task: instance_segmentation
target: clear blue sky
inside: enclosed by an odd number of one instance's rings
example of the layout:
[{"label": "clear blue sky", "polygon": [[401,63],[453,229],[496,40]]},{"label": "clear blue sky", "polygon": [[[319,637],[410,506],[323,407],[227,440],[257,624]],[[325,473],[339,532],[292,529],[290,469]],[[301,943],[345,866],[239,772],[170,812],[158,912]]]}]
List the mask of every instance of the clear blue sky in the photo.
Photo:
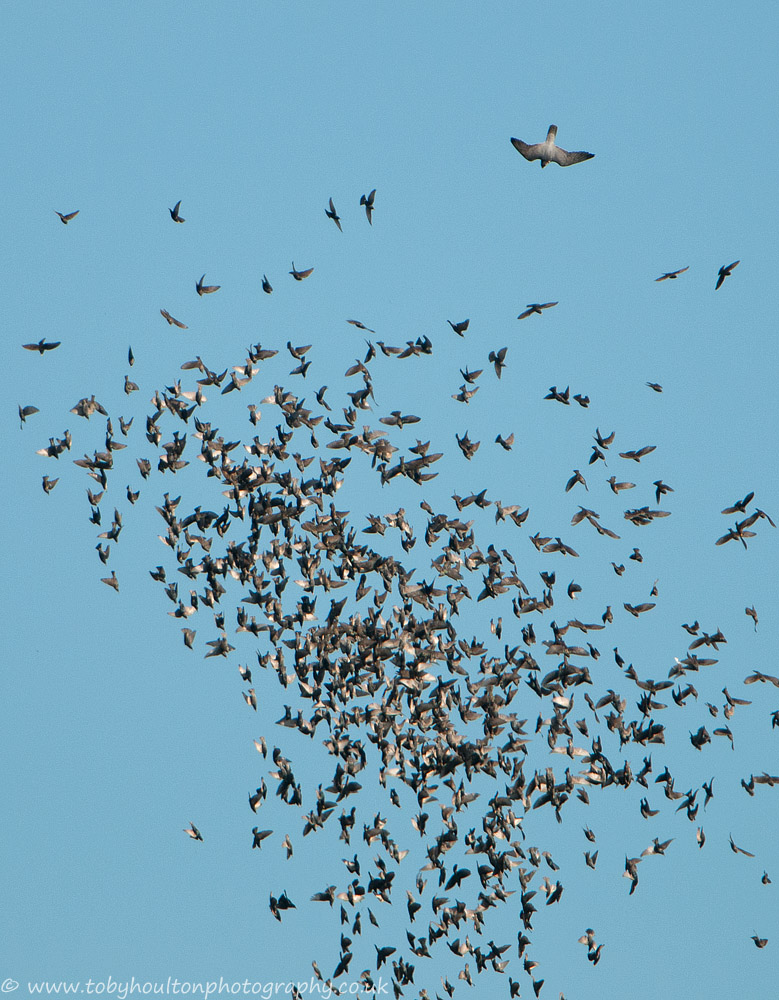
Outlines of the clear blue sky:
[{"label": "clear blue sky", "polygon": [[[509,974],[534,995],[516,952],[519,894],[493,915],[482,938],[463,924],[458,937],[511,944],[505,976],[477,974],[473,957],[456,958],[441,940],[428,960],[411,955],[406,942],[406,889],[425,904],[411,930],[423,935],[430,919],[436,872],[420,898],[413,880],[425,859],[408,788],[398,812],[378,785],[375,772],[351,801],[358,813],[352,849],[339,842],[333,816],[323,832],[303,838],[300,811],[275,799],[265,763],[251,745],[262,734],[292,760],[309,810],[335,763],[321,746],[273,723],[302,704],[255,668],[256,715],[242,702],[238,663],[255,664],[259,642],[234,634],[235,586],[225,599],[231,657],[204,659],[217,633],[207,607],[189,622],[199,635],[191,652],[148,570],[163,562],[186,595],[189,584],[157,537],[165,528],[154,507],[182,493],[182,508],[223,509],[219,487],[196,459],[194,427],[163,420],[163,441],[187,430],[190,466],[175,477],[156,471],[157,450],[144,437],[154,392],[181,380],[186,390],[196,379],[179,367],[199,354],[211,369],[243,364],[247,344],[281,351],[241,393],[208,388],[201,412],[230,441],[266,440],[280,418],[273,406],[259,406],[263,418],[254,429],[245,409],[283,385],[319,412],[314,394],[323,384],[336,421],[361,378],[344,378],[366,339],[400,345],[427,335],[434,354],[402,361],[380,355],[370,364],[375,399],[356,424],[374,426],[395,408],[421,417],[420,424],[387,433],[402,453],[420,439],[445,455],[422,489],[399,477],[384,487],[357,453],[336,499],[363,541],[397,554],[418,580],[433,580],[419,500],[457,517],[451,496],[486,490],[489,499],[531,508],[524,526],[495,525],[493,509],[466,508],[482,547],[508,548],[534,591],[540,570],[556,570],[555,608],[534,622],[539,641],[550,636],[549,620],[598,622],[607,603],[616,611],[609,630],[584,636],[601,649],[589,662],[593,700],[612,687],[627,700],[629,721],[641,692],[615,666],[615,645],[641,678],[663,679],[692,640],[680,625],[697,619],[707,633],[724,632],[717,664],[687,678],[700,694],[680,711],[665,690],[666,744],[653,746],[649,789],[592,789],[590,806],[570,801],[557,824],[548,806],[525,816],[526,845],[550,850],[561,871],[537,873],[530,954],[545,996],[646,998],[768,996],[779,948],[778,788],[759,785],[750,797],[740,779],[779,769],[778,689],[742,684],[757,669],[776,674],[778,536],[764,519],[747,551],[737,542],[714,546],[735,520],[720,509],[755,490],[755,504],[777,519],[775,4],[25,3],[5,12],[3,60],[5,667],[0,695],[4,785],[0,980],[308,981],[315,958],[327,976],[340,951],[337,907],[307,902],[313,892],[351,880],[340,859],[358,851],[366,874],[380,850],[360,839],[363,825],[380,811],[407,856],[398,868],[391,907],[373,900],[381,930],[373,932],[364,909],[349,979],[376,965],[374,944],[394,944],[417,971],[404,996],[441,993],[468,960],[476,984],[471,996],[508,996]],[[68,412],[92,394],[107,408],[120,441],[101,526],[90,524],[85,487],[98,487],[72,461],[104,447],[105,419]],[[512,149],[510,137],[540,142],[551,122],[563,148],[595,153],[580,166],[541,169]],[[503,617],[504,643],[518,644],[510,597],[462,608],[458,634],[489,636],[489,618]],[[714,800],[691,822],[650,782],[668,765],[681,792],[714,778]],[[418,545],[407,555],[387,536],[362,535],[366,515],[403,509],[414,524]],[[641,768],[642,747],[620,747],[577,692],[572,719],[586,718],[612,761]],[[626,507],[655,506],[653,480],[674,488],[658,505],[673,515],[641,528],[623,517]],[[632,897],[623,878],[625,856],[674,837],[666,856],[644,858]],[[563,538],[581,558],[538,554],[528,539],[534,533]],[[533,735],[542,702],[524,687],[511,706]],[[93,550],[117,507],[124,518],[105,568]],[[566,766],[534,735],[525,772]],[[587,505],[622,537],[601,537],[587,524],[570,526],[578,505]],[[480,800],[457,818],[461,835],[476,827],[495,785],[482,781]],[[700,727],[731,726],[735,749],[721,736],[697,752],[688,737]],[[595,430],[617,433],[607,462],[588,466]],[[451,398],[462,384],[460,368],[485,369],[468,406]],[[543,400],[552,385],[590,396],[588,408]],[[74,444],[58,461],[35,452],[68,429]],[[268,896],[286,890],[298,909],[272,919]],[[605,945],[597,967],[577,940],[587,928]],[[283,345],[311,345],[305,381]],[[657,579],[657,607],[638,620],[621,605],[646,601]],[[270,799],[254,817],[246,797],[266,777]],[[544,907],[544,874],[566,886],[557,906]],[[752,703],[723,719],[723,687]],[[454,440],[465,432],[482,445],[467,463]],[[558,301],[542,315],[516,322],[527,303]],[[637,464],[616,456],[651,443],[657,450]],[[273,828],[261,851],[251,851],[251,827]],[[502,380],[487,360],[490,351],[508,348]],[[605,481],[613,474],[637,488],[614,497]],[[62,341],[45,356],[22,350],[22,343]],[[590,489],[563,490],[574,469],[582,469]],[[741,260],[722,288],[714,292],[719,266]],[[377,189],[371,227],[359,196]],[[204,297],[195,292],[197,278],[223,286]],[[645,821],[638,805],[647,796],[660,815]],[[516,436],[509,453],[492,443],[498,433]],[[18,428],[17,405],[41,410]],[[142,481],[135,459],[151,459],[153,475]],[[595,872],[584,866],[583,851],[600,850]],[[323,214],[331,196],[343,233]],[[654,282],[663,272],[689,267],[676,281]],[[476,876],[457,891],[472,906]],[[192,821],[204,833],[202,845],[182,830]],[[296,852],[289,862],[280,843],[288,831]],[[446,324],[470,318],[464,339]],[[162,307],[189,327],[168,327]],[[575,579],[583,591],[574,602],[565,589]],[[376,332],[363,334],[345,320],[358,319]],[[730,851],[729,835],[755,859]],[[113,570],[120,592],[99,581]],[[183,226],[167,210],[180,199]],[[295,282],[291,265],[315,271]],[[120,437],[119,414],[136,422]],[[80,212],[66,227],[54,213]],[[123,394],[125,373],[141,387]],[[702,825],[707,843],[699,850],[694,833]],[[482,572],[466,582],[477,597]],[[41,478],[60,478],[47,496]]]}]

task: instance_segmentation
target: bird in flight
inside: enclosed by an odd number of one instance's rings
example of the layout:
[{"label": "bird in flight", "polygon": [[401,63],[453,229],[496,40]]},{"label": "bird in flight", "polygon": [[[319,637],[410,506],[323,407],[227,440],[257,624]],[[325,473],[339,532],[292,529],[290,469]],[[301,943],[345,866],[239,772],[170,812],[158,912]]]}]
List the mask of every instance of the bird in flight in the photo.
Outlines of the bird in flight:
[{"label": "bird in flight", "polygon": [[61,342],[48,342],[43,339],[36,343],[26,344],[22,345],[24,349],[32,351],[38,351],[41,355],[46,351],[52,350],[60,346]]},{"label": "bird in flight", "polygon": [[79,209],[73,212],[68,214],[64,214],[59,212],[55,210],[55,214],[57,214],[63,224],[67,225],[75,216],[79,214]]},{"label": "bird in flight", "polygon": [[170,214],[173,221],[177,223],[184,223],[186,220],[179,215],[179,210],[181,203],[180,199],[176,204],[173,209],[169,209]]},{"label": "bird in flight", "polygon": [[462,337],[463,337],[465,332],[468,328],[469,324],[469,319],[453,323],[451,320],[447,320],[447,321],[454,332]]},{"label": "bird in flight", "polygon": [[663,274],[654,281],[658,282],[663,281],[669,279],[675,279],[681,274],[689,270],[689,266],[671,272],[667,272]]},{"label": "bird in flight", "polygon": [[342,229],[339,216],[336,211],[332,198],[329,198],[329,209],[325,209],[325,213],[327,217],[333,220],[338,229],[342,232]]},{"label": "bird in flight", "polygon": [[550,125],[546,139],[543,143],[529,145],[519,139],[511,138],[512,146],[529,161],[540,160],[542,169],[551,161],[565,167],[589,159],[595,155],[584,151],[570,152],[555,145],[555,138],[558,130],[556,125]]},{"label": "bird in flight", "polygon": [[719,289],[723,283],[726,277],[730,275],[735,267],[741,262],[738,260],[726,266],[724,265],[719,268],[716,286],[715,285],[715,290]]},{"label": "bird in flight", "polygon": [[169,325],[174,325],[181,329],[187,329],[188,327],[184,324],[173,317],[168,311],[164,309],[160,309],[160,313],[165,319]]},{"label": "bird in flight", "polygon": [[314,269],[313,267],[305,270],[300,271],[296,270],[293,260],[292,265],[292,269],[289,273],[292,275],[295,280],[300,281],[307,277],[312,273]]},{"label": "bird in flight", "polygon": [[203,842],[203,838],[200,832],[194,824],[191,821],[189,827],[183,831],[188,834],[193,840],[199,841]]},{"label": "bird in flight", "polygon": [[366,215],[370,224],[372,225],[372,213],[374,206],[374,202],[376,191],[374,188],[369,195],[362,195],[360,201],[360,205],[365,207]]},{"label": "bird in flight", "polygon": [[39,412],[41,411],[35,405],[29,405],[23,406],[19,405],[18,409],[20,421],[20,427],[23,425],[27,417]]},{"label": "bird in flight", "polygon": [[543,310],[556,306],[559,302],[550,302],[542,304],[536,303],[528,304],[526,310],[517,317],[520,320],[528,317],[535,313],[541,315]]},{"label": "bird in flight", "polygon": [[221,286],[215,285],[205,285],[204,282],[205,275],[204,273],[196,284],[196,288],[198,295],[210,294],[219,290]]},{"label": "bird in flight", "polygon": [[263,275],[262,284],[262,290],[267,294],[271,294],[273,290],[272,286],[268,280],[266,275]]}]

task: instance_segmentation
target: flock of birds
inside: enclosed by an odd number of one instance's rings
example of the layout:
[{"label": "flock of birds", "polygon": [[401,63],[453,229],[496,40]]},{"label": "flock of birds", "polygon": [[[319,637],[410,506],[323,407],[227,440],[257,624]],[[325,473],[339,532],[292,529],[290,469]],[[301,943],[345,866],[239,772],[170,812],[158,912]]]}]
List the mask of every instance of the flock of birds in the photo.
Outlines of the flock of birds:
[{"label": "flock of birds", "polygon": [[[375,405],[373,364],[378,350],[395,361],[432,355],[433,341],[424,336],[394,347],[378,339],[344,374],[359,384],[337,416],[322,387],[315,394],[317,409],[280,384],[269,393],[263,367],[280,352],[255,343],[233,369],[213,370],[199,356],[180,365],[195,384],[187,388],[179,381],[154,391],[144,425],[145,441],[157,454],[135,458],[141,481],[184,470],[194,449],[210,486],[219,485],[223,502],[181,510],[181,497],[165,492],[157,507],[171,564],[151,570],[180,624],[185,646],[195,650],[200,619],[215,633],[203,645],[206,657],[240,657],[229,630],[253,641],[256,666],[238,665],[244,702],[260,718],[267,675],[274,673],[290,701],[276,725],[322,743],[334,767],[321,782],[300,781],[293,760],[271,746],[272,766],[248,797],[252,815],[262,815],[270,793],[299,814],[302,829],[286,831],[281,846],[288,860],[301,839],[334,825],[348,853],[341,878],[310,896],[334,910],[341,927],[339,955],[315,975],[332,986],[349,971],[362,931],[380,926],[380,904],[406,905],[406,940],[374,945],[375,968],[361,972],[362,987],[369,990],[379,969],[390,969],[395,997],[414,987],[421,963],[444,944],[461,964],[455,981],[441,979],[447,996],[488,969],[507,976],[510,997],[521,995],[508,954],[514,948],[537,997],[545,981],[531,955],[535,904],[555,905],[564,893],[554,856],[526,841],[534,810],[550,810],[561,823],[568,803],[585,803],[597,791],[640,788],[640,813],[647,820],[659,814],[648,799],[654,788],[694,825],[713,796],[713,779],[682,792],[666,767],[659,771],[651,756],[665,743],[664,692],[678,711],[699,698],[690,676],[713,669],[724,633],[685,622],[686,647],[662,679],[643,676],[613,647],[618,683],[596,665],[615,615],[642,616],[656,608],[658,589],[607,605],[596,621],[584,621],[560,611],[560,600],[577,600],[582,587],[574,581],[561,587],[551,563],[532,581],[523,568],[527,558],[479,537],[475,521],[460,517],[467,508],[494,513],[494,522],[525,530],[531,510],[477,493],[452,497],[454,509],[438,509],[422,496],[419,527],[405,508],[367,515],[365,527],[336,507],[336,495],[347,480],[375,474],[383,485],[406,478],[419,488],[434,478],[442,455],[421,439],[399,456],[403,430],[421,419],[398,410],[358,427]],[[124,525],[121,511],[106,514],[104,499],[114,495],[115,459],[136,418],[112,417],[94,395],[80,399],[70,412],[87,419],[98,413],[106,422],[104,446],[74,461],[91,479],[87,494],[100,562],[108,566]],[[257,380],[267,385],[249,405],[247,440],[226,440],[207,418],[205,390],[245,391]],[[729,722],[752,703],[725,688],[719,705],[707,703],[708,712],[724,724],[689,733],[698,752],[715,738],[734,740]],[[750,492],[721,511],[740,518],[715,544],[754,539],[758,522],[776,525]],[[674,488],[657,477],[652,494],[622,512],[630,526],[646,527],[671,513],[657,507]],[[567,166],[593,156],[559,149],[553,125],[544,144],[511,143],[527,159]],[[579,557],[572,545],[539,529],[522,540],[557,565]],[[455,624],[467,607],[485,602],[496,609],[484,635],[465,638]],[[655,839],[639,855],[625,858],[624,873],[634,894],[644,859],[664,856],[674,838]],[[501,943],[483,940],[491,910],[508,905],[519,927]],[[425,863],[409,875],[403,862],[410,852],[403,809],[416,802],[410,825],[421,842]],[[590,479],[605,463],[616,436],[596,429],[588,462]],[[621,536],[590,507],[579,506],[571,520],[615,541]],[[281,886],[272,886],[268,909],[279,922],[298,906]],[[456,400],[469,404],[484,370],[465,367]],[[287,343],[295,377],[307,375],[309,347]],[[412,549],[428,551],[430,572],[422,578],[402,561]],[[589,397],[552,386],[546,399],[587,408]],[[600,962],[604,946],[589,927],[580,939],[593,966]],[[72,448],[68,430],[38,452],[56,460]],[[584,865],[595,870],[599,855],[596,833],[585,827]],[[618,451],[621,460],[639,464],[656,450],[654,444]],[[255,745],[264,762],[272,742],[270,719],[264,718]],[[648,488],[612,475],[606,481],[613,495]],[[747,794],[779,780],[765,772],[742,779]],[[252,828],[251,849],[267,850],[275,829]],[[622,563],[610,563],[617,577],[644,558],[636,546]],[[564,491],[590,492],[586,476],[575,468]],[[467,461],[481,445],[466,433],[454,437]],[[779,678],[754,669],[743,682],[779,687]],[[518,319],[541,316],[557,302],[529,303]],[[277,421],[271,435],[256,436],[260,415],[271,413]],[[498,379],[506,363],[506,347],[488,354]],[[60,345],[42,340],[22,346],[43,355]],[[200,297],[220,290],[202,275],[195,285]],[[359,199],[371,225],[376,190]],[[141,483],[123,490],[130,506],[140,499]],[[39,412],[35,405],[19,405],[20,424]],[[468,319],[448,322],[455,335],[465,338]],[[314,272],[293,265],[289,275],[299,282]],[[494,439],[505,452],[514,446],[514,433]],[[324,214],[343,231],[332,198]],[[161,308],[165,322],[185,331],[188,326]],[[719,269],[717,290],[740,262]],[[173,223],[184,224],[180,201],[169,211]],[[184,832],[198,843],[205,837],[192,822]],[[113,569],[102,582],[119,592],[119,579]],[[140,389],[127,373],[123,385],[128,397]],[[389,812],[376,811],[377,794],[387,794]],[[688,267],[662,274],[656,281],[678,278]],[[43,476],[43,489],[50,494],[59,480]],[[730,837],[732,852],[753,858]],[[701,849],[706,838],[701,824],[694,834]],[[65,225],[79,215],[56,213]],[[373,336],[362,321],[347,322]],[[744,609],[758,629],[757,611]],[[757,949],[768,942],[755,933]],[[274,291],[264,274],[263,291]]]}]

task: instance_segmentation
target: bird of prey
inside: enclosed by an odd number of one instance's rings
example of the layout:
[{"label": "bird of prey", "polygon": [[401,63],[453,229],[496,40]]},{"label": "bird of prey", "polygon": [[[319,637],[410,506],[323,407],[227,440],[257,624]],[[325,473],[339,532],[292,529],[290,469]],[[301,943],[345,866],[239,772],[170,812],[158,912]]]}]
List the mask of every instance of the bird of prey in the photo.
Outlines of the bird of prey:
[{"label": "bird of prey", "polygon": [[299,271],[295,268],[294,261],[292,263],[292,269],[289,273],[292,275],[295,280],[300,281],[307,277],[312,273],[314,269],[313,267],[305,270]]},{"label": "bird of prey", "polygon": [[587,152],[569,152],[555,145],[555,138],[558,130],[556,125],[550,125],[546,139],[543,143],[529,145],[518,139],[511,138],[512,146],[529,161],[540,160],[542,169],[549,163],[554,162],[561,166],[567,166],[589,159],[595,155]]},{"label": "bird of prey", "polygon": [[342,232],[342,229],[340,219],[336,211],[332,198],[329,198],[329,209],[325,209],[325,213],[327,217],[333,220],[338,229]]},{"label": "bird of prey", "polygon": [[64,214],[59,212],[55,210],[55,214],[57,214],[63,224],[67,225],[75,216],[79,214],[79,209],[73,212],[68,214]]},{"label": "bird of prey", "polygon": [[550,302],[542,304],[536,303],[528,304],[526,310],[517,317],[520,320],[528,317],[535,313],[541,315],[543,309],[544,310],[550,308],[558,304],[558,302]]},{"label": "bird of prey", "polygon": [[654,281],[658,282],[663,281],[669,279],[675,279],[681,274],[685,272],[690,268],[688,266],[675,271],[669,272],[663,274]]},{"label": "bird of prey", "polygon": [[173,209],[169,209],[170,215],[173,221],[177,223],[184,223],[186,220],[179,215],[179,211],[181,203],[180,199],[176,204]]},{"label": "bird of prey", "polygon": [[199,841],[203,842],[203,838],[200,832],[194,824],[191,821],[189,827],[183,831],[188,834],[193,840]]},{"label": "bird of prey", "polygon": [[365,207],[366,215],[369,222],[372,226],[372,210],[373,212],[376,189],[374,189],[367,196],[362,194],[360,201],[360,205]]},{"label": "bird of prey", "polygon": [[265,274],[264,273],[262,280],[262,290],[267,294],[272,294],[273,289]]},{"label": "bird of prey", "polygon": [[24,349],[32,351],[38,351],[41,355],[46,351],[52,350],[60,346],[61,342],[48,342],[43,339],[36,343],[26,344],[22,345]]},{"label": "bird of prey", "polygon": [[715,290],[718,290],[724,282],[725,278],[729,276],[733,270],[741,261],[738,260],[726,266],[724,265],[719,268]]},{"label": "bird of prey", "polygon": [[196,284],[196,288],[198,295],[210,294],[220,289],[221,286],[215,285],[204,285],[205,274],[204,273]]},{"label": "bird of prey", "polygon": [[184,324],[173,317],[168,311],[164,309],[160,309],[160,314],[165,318],[169,325],[173,325],[181,329],[187,329],[188,327]]}]

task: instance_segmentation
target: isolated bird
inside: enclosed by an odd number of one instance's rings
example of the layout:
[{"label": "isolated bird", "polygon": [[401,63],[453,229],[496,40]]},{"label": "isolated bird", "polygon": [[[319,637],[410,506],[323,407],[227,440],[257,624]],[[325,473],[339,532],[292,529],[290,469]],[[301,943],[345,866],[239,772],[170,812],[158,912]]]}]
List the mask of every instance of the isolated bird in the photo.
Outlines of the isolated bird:
[{"label": "isolated bird", "polygon": [[728,265],[724,265],[719,268],[715,289],[718,290],[726,279],[731,274],[733,270],[741,261],[738,260]]},{"label": "isolated bird", "polygon": [[169,209],[170,216],[174,222],[179,223],[183,223],[187,220],[180,216],[179,211],[181,203],[180,199],[176,204],[173,209]]},{"label": "isolated bird", "polygon": [[542,311],[557,305],[559,302],[549,302],[541,304],[537,303],[528,304],[527,309],[516,317],[521,320],[535,314],[541,315]]},{"label": "isolated bird", "polygon": [[55,210],[55,212],[59,217],[62,223],[67,225],[75,216],[79,214],[79,211],[77,210],[68,214],[64,214],[59,212]]},{"label": "isolated bird", "polygon": [[47,351],[53,350],[60,346],[61,342],[48,342],[43,339],[38,342],[22,345],[24,349],[32,351],[37,351],[42,355]]},{"label": "isolated bird", "polygon": [[203,842],[203,837],[197,827],[191,822],[188,828],[183,831],[188,834],[193,840],[199,841]]},{"label": "isolated bird", "polygon": [[516,138],[511,138],[512,146],[529,161],[540,160],[542,168],[552,161],[562,166],[568,166],[591,158],[595,155],[587,152],[569,152],[554,144],[558,129],[556,125],[550,125],[545,142],[529,145]]}]

